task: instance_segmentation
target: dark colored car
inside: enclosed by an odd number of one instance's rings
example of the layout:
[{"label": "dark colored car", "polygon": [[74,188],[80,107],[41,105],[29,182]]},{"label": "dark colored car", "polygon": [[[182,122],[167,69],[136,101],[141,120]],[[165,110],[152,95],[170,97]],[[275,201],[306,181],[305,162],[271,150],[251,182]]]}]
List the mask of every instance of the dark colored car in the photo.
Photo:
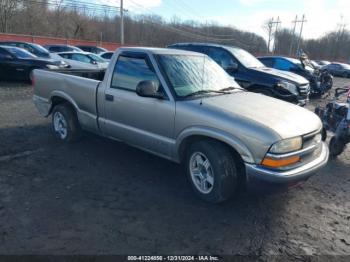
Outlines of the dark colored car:
[{"label": "dark colored car", "polygon": [[99,54],[100,57],[106,60],[111,60],[112,56],[113,56],[114,52],[109,51],[107,52],[106,52]]},{"label": "dark colored car", "polygon": [[330,62],[325,60],[316,60],[315,62],[319,64],[320,66],[324,66],[330,64]]},{"label": "dark colored car", "polygon": [[82,52],[84,51],[79,48],[74,46],[60,44],[57,44],[53,45],[46,45],[44,46],[48,51],[52,53],[65,52],[71,52],[73,51],[78,52]]},{"label": "dark colored car", "polygon": [[332,74],[332,75],[337,76],[348,78],[350,77],[350,66],[349,64],[339,63],[331,63],[323,67],[324,70],[326,70]]},{"label": "dark colored car", "polygon": [[331,88],[333,84],[332,81],[332,76],[327,76],[327,72],[322,68],[320,69],[314,68],[312,64],[302,64],[300,60],[292,58],[279,56],[268,56],[264,57],[257,57],[266,67],[274,68],[279,70],[291,72],[299,75],[305,78],[310,82],[311,90],[312,94],[318,94],[323,93]]},{"label": "dark colored car", "polygon": [[193,51],[206,54],[219,64],[229,75],[233,76],[238,83],[247,90],[260,93],[287,101],[302,105],[305,105],[308,99],[310,88],[309,83],[306,79],[295,74],[268,68],[264,65],[252,55],[244,50],[236,47],[203,43],[181,43],[168,46],[170,48],[172,48]]},{"label": "dark colored car", "polygon": [[49,59],[41,58],[37,57],[23,49],[15,47],[9,46],[0,46],[0,80],[11,80],[28,81],[30,80],[31,72],[35,69],[47,69],[54,70],[66,68],[68,64],[53,60]]},{"label": "dark colored car", "polygon": [[98,54],[103,53],[109,51],[104,48],[96,46],[80,45],[75,46],[82,50],[86,52],[88,52]]},{"label": "dark colored car", "polygon": [[49,58],[50,58],[50,54],[49,51],[40,45],[33,43],[23,42],[11,41],[7,41],[5,42],[0,42],[0,45],[8,46],[12,46],[24,49],[29,52],[33,54],[38,57]]}]

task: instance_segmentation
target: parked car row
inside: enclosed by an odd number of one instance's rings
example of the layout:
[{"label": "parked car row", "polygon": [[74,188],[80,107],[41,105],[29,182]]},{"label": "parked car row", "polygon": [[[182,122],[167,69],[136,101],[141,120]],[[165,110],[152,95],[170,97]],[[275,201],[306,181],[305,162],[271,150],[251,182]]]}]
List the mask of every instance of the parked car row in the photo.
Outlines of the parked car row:
[{"label": "parked car row", "polygon": [[285,57],[277,56],[267,56],[263,57],[258,58],[265,66],[273,68],[284,71],[288,71],[301,76],[308,80],[310,84],[311,88],[311,95],[321,95],[328,91],[332,87],[333,83],[332,77],[329,72],[313,65],[311,61],[305,61],[302,59],[297,59]]},{"label": "parked car row", "polygon": [[30,53],[23,49],[17,47],[11,46],[0,46],[0,80],[13,80],[30,81],[31,77],[31,74],[34,69],[46,69],[55,70],[68,68],[69,66],[66,62],[47,58],[40,58]]},{"label": "parked car row", "polygon": [[230,75],[236,80],[238,84],[247,90],[278,98],[301,105],[305,105],[308,99],[310,88],[309,82],[304,78],[292,73],[282,71],[267,67],[251,54],[242,49],[235,47],[231,47],[220,45],[200,43],[183,43],[179,44],[170,45],[169,48],[179,49],[197,52],[205,54],[212,58],[216,62]]},{"label": "parked car row", "polygon": [[35,69],[64,70],[105,70],[113,53],[103,48],[94,46],[74,46],[59,44],[47,45],[43,46],[33,43],[13,41],[4,41],[0,43],[0,66],[1,70],[0,75],[0,80],[7,80],[30,81],[31,72]]},{"label": "parked car row", "polygon": [[52,52],[51,57],[57,60],[62,60],[70,64],[72,68],[79,69],[106,69],[108,65],[108,63],[109,62],[95,54],[82,51],[83,52],[66,51],[68,52],[61,52],[53,53]]},{"label": "parked car row", "polygon": [[[302,106],[306,104],[309,99],[310,95],[321,95],[330,90],[333,84],[333,79],[331,74],[345,76],[350,76],[350,67],[344,64],[340,65],[323,61],[307,61],[284,57],[275,56],[265,57],[255,57],[241,48],[204,43],[178,43],[168,46],[169,48],[187,50],[206,54],[216,62],[244,88],[249,91],[260,93],[286,101],[294,103]],[[59,44],[46,45],[43,47],[39,45],[31,43],[6,41],[8,42],[0,42],[0,45],[12,46],[24,49],[36,56],[42,59],[50,59],[47,63],[57,60],[66,65],[64,68],[69,68],[75,70],[105,70],[114,53],[100,47],[79,45],[75,46]],[[25,73],[28,75],[22,78],[28,79],[30,73]],[[35,63],[30,67],[38,68]],[[3,63],[7,63],[6,59]]]}]

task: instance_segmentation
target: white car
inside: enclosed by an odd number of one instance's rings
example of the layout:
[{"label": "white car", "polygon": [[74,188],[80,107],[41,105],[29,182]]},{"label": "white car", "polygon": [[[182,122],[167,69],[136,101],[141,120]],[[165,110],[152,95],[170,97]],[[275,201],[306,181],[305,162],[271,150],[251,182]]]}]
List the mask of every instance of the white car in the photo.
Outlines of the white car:
[{"label": "white car", "polygon": [[108,61],[107,61],[96,55],[92,53],[84,52],[61,52],[59,53],[52,53],[50,54],[52,58],[59,60],[63,60],[71,65],[71,69],[107,69],[108,65]]}]

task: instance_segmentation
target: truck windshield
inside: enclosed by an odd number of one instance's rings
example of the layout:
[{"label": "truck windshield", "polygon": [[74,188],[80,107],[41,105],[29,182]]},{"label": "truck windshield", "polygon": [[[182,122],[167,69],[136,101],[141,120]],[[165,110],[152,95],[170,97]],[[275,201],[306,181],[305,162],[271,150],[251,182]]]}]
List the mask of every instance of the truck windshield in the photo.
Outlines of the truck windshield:
[{"label": "truck windshield", "polygon": [[265,67],[258,59],[246,51],[242,49],[237,48],[227,47],[227,48],[235,57],[244,67],[249,68],[256,68]]},{"label": "truck windshield", "polygon": [[178,97],[187,97],[193,95],[222,93],[226,90],[233,89],[241,89],[231,76],[230,76],[215,62],[210,58],[206,56],[186,55],[158,55],[158,60],[172,87]]}]

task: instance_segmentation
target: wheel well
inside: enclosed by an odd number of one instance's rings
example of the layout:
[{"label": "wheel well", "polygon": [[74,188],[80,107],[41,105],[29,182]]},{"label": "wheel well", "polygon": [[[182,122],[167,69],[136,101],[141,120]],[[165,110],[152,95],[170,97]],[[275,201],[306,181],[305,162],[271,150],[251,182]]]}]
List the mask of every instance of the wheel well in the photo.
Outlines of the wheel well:
[{"label": "wheel well", "polygon": [[51,98],[52,103],[50,111],[50,115],[52,112],[52,111],[56,105],[57,106],[59,104],[63,104],[63,103],[67,104],[73,108],[74,110],[74,106],[67,100],[61,97],[55,96]]},{"label": "wheel well", "polygon": [[239,183],[240,185],[244,185],[246,181],[246,175],[244,162],[241,156],[237,151],[237,150],[228,144],[220,140],[205,136],[198,135],[195,135],[185,138],[184,141],[181,143],[179,151],[179,155],[181,163],[183,163],[185,159],[186,155],[186,148],[189,148],[190,145],[199,141],[210,141],[224,145],[231,153],[237,164],[236,168],[238,169],[239,179]]},{"label": "wheel well", "polygon": [[250,85],[249,89],[251,92],[260,93],[260,94],[262,93],[264,94],[268,93],[275,96],[279,95],[279,94],[275,89],[274,87],[263,85],[257,85],[255,84],[251,86]]}]

